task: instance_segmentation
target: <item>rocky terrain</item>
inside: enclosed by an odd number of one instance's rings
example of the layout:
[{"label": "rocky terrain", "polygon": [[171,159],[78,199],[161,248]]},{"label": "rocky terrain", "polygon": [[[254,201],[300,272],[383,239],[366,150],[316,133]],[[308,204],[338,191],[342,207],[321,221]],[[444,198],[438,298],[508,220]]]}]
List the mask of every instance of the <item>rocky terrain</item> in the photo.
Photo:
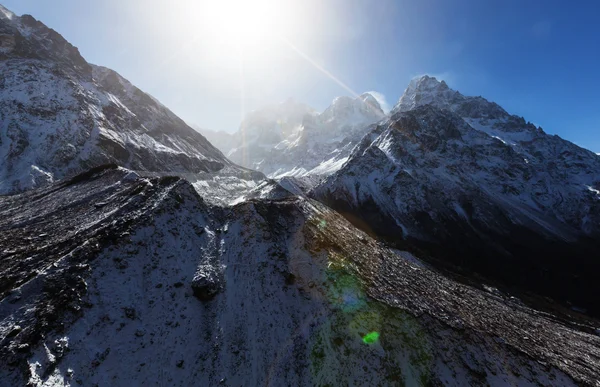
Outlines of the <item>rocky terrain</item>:
[{"label": "rocky terrain", "polygon": [[2,385],[125,385],[133,382],[146,385],[337,385],[341,379],[356,385],[540,385],[595,385],[599,377],[600,340],[587,320],[571,321],[524,306],[519,300],[488,286],[474,287],[463,285],[433,270],[409,253],[388,249],[318,202],[295,197],[276,200],[250,200],[228,208],[209,206],[186,181],[179,178],[143,178],[115,166],[106,166],[51,186],[0,199],[1,270],[0,333],[1,350],[0,379]]}]

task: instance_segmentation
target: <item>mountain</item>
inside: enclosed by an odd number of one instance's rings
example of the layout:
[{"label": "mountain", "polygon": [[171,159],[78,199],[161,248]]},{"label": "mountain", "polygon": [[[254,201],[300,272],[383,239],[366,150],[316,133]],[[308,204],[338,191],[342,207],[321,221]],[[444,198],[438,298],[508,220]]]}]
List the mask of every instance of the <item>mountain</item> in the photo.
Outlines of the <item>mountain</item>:
[{"label": "mountain", "polygon": [[44,185],[101,164],[114,163],[139,171],[182,173],[215,172],[225,169],[241,170],[205,139],[154,98],[143,92],[112,70],[87,63],[78,50],[57,33],[29,15],[17,16],[0,5],[0,134],[0,194],[19,192],[34,187]]},{"label": "mountain", "polygon": [[229,133],[224,131],[216,131],[208,129],[203,128],[197,125],[190,124],[190,126],[200,133],[205,136],[207,140],[223,153],[226,155],[230,152],[233,147],[235,143],[235,138],[233,133]]},{"label": "mountain", "polygon": [[317,114],[314,108],[290,98],[282,103],[265,106],[260,109],[249,112],[240,125],[237,131],[228,135],[224,135],[225,132],[217,132],[200,128],[200,132],[211,138],[220,144],[222,152],[230,157],[237,159],[240,164],[249,167],[253,167],[253,160],[258,159],[259,155],[277,144],[284,138],[298,129],[306,115]]},{"label": "mountain", "polygon": [[378,103],[372,95],[366,93],[355,98],[345,97],[337,97],[326,110],[319,114],[306,105],[290,100],[278,105],[268,107],[252,112],[242,123],[238,132],[232,135],[234,142],[221,148],[231,160],[246,167],[260,171],[273,178],[287,176],[325,175],[338,169],[343,163],[353,147],[365,133],[368,126],[382,119],[385,115]]},{"label": "mountain", "polygon": [[550,315],[527,307],[515,297],[488,286],[474,287],[461,284],[434,270],[409,253],[385,248],[332,210],[311,199],[250,200],[231,207],[215,207],[204,201],[187,181],[177,177],[145,178],[117,166],[104,166],[50,186],[0,198],[0,376],[1,386],[127,385],[337,385],[342,380],[355,385],[562,385],[594,385],[599,378],[600,340],[589,321]]},{"label": "mountain", "polygon": [[412,246],[439,263],[475,271],[513,286],[538,292],[599,313],[600,309],[594,295],[600,290],[594,278],[600,266],[600,203],[600,159],[594,154],[556,136],[549,135],[522,118],[509,114],[498,105],[483,98],[464,96],[431,76],[413,79],[387,120],[381,123],[362,140],[343,167],[313,190],[311,195],[341,212],[370,232],[398,246]]},{"label": "mountain", "polygon": [[515,117],[482,98],[465,97],[432,78],[415,79],[389,117],[384,116],[371,95],[337,98],[323,114],[293,100],[249,114],[230,153],[278,179],[236,165],[165,107],[109,69],[88,64],[71,44],[30,16],[18,17],[0,6],[0,151],[0,193],[15,193],[0,196],[0,386],[141,385],[275,385],[418,385],[422,386],[507,385],[597,386],[600,379],[600,325],[594,303],[598,290],[598,157]]}]

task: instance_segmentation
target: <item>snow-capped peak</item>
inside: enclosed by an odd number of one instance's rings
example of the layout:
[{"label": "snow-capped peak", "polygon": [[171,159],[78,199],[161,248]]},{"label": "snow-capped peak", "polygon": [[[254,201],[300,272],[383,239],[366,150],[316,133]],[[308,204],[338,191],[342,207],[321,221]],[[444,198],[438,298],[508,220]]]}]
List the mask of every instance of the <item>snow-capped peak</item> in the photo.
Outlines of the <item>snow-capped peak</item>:
[{"label": "snow-capped peak", "polygon": [[372,94],[368,93],[363,93],[358,97],[363,103],[369,107],[371,111],[375,112],[376,115],[380,117],[380,118],[385,116],[386,115],[383,109],[383,108],[379,102]]},{"label": "snow-capped peak", "polygon": [[140,171],[164,173],[212,173],[233,165],[201,135],[188,126],[170,110],[111,70],[91,65],[80,55],[79,51],[58,33],[29,15],[17,16],[0,6],[0,71],[2,82],[0,89],[0,160],[0,194],[11,194],[47,184],[101,164],[114,163]]},{"label": "snow-capped peak", "polygon": [[331,105],[320,115],[322,121],[363,121],[364,118],[373,119],[377,120],[383,118],[385,114],[377,100],[370,93],[364,93],[355,98],[353,98],[347,96],[337,97],[333,100]]},{"label": "snow-capped peak", "polygon": [[368,93],[364,93],[359,96],[359,97],[362,101],[376,108],[382,109],[379,103],[375,97],[372,94]]},{"label": "snow-capped peak", "polygon": [[441,81],[434,77],[427,75],[418,76],[413,78],[409,84],[407,89],[412,89],[422,91],[429,91],[434,90],[440,88],[444,89],[448,89],[447,84],[442,79]]},{"label": "snow-capped peak", "polygon": [[329,107],[319,114],[306,105],[290,100],[278,105],[267,107],[250,113],[242,123],[238,132],[225,141],[220,143],[224,152],[233,161],[249,168],[258,170],[272,177],[288,175],[300,176],[330,173],[341,166],[352,148],[368,130],[369,125],[382,120],[386,115],[375,97],[368,92],[355,97],[343,96],[335,98]]},{"label": "snow-capped peak", "polygon": [[461,94],[449,88],[445,81],[440,81],[436,78],[427,75],[423,75],[412,79],[401,98],[392,111],[394,112],[403,111],[407,111],[426,104],[444,104],[455,96]]},{"label": "snow-capped peak", "polygon": [[444,81],[440,81],[433,77],[425,75],[412,79],[399,101],[392,110],[391,115],[401,112],[406,112],[425,105],[431,105],[437,108],[454,112],[471,123],[472,120],[484,121],[477,123],[487,125],[489,120],[505,120],[511,117],[506,111],[497,104],[489,101],[480,96],[475,97],[469,96],[465,96],[459,92],[450,88]]}]

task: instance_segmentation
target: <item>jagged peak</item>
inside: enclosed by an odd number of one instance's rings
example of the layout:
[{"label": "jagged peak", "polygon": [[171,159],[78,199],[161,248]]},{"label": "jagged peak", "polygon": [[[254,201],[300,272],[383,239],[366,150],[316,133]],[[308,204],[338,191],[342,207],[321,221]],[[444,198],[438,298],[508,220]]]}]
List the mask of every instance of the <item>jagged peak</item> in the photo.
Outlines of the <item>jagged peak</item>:
[{"label": "jagged peak", "polygon": [[465,96],[459,92],[450,88],[444,81],[428,75],[422,75],[412,79],[399,101],[392,110],[391,114],[408,111],[424,105],[433,105],[439,108],[459,112],[460,117],[479,118],[496,118],[509,115],[500,106],[481,97]]},{"label": "jagged peak", "polygon": [[348,104],[352,102],[353,100],[354,99],[348,96],[338,96],[333,99],[331,104],[330,106],[340,105],[344,104]]},{"label": "jagged peak", "polygon": [[441,90],[449,90],[448,86],[444,80],[438,80],[436,77],[427,75],[426,74],[412,78],[405,92],[405,94],[410,91],[419,91],[421,92],[426,91],[430,91],[438,89]]},{"label": "jagged peak", "polygon": [[323,120],[331,120],[335,118],[340,118],[353,115],[354,114],[360,114],[366,116],[374,116],[383,117],[385,114],[377,100],[370,93],[364,93],[354,98],[347,96],[335,97],[330,106],[320,115]]},{"label": "jagged peak", "polygon": [[347,96],[341,96],[334,98],[331,104],[322,114],[326,114],[333,109],[350,108],[356,108],[360,109],[365,107],[376,112],[380,112],[382,116],[385,115],[378,101],[372,94],[366,92],[354,98]]}]

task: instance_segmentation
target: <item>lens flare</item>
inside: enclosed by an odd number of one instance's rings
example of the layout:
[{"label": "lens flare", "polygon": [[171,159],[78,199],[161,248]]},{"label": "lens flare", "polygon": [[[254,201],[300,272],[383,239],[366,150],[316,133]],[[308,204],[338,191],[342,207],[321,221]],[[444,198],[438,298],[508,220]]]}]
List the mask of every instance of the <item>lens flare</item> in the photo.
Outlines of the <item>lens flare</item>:
[{"label": "lens flare", "polygon": [[326,227],[327,226],[327,222],[325,220],[321,220],[318,225],[319,230],[323,231]]},{"label": "lens flare", "polygon": [[379,338],[380,334],[378,332],[374,331],[365,335],[362,340],[366,344],[373,344],[377,342]]}]

